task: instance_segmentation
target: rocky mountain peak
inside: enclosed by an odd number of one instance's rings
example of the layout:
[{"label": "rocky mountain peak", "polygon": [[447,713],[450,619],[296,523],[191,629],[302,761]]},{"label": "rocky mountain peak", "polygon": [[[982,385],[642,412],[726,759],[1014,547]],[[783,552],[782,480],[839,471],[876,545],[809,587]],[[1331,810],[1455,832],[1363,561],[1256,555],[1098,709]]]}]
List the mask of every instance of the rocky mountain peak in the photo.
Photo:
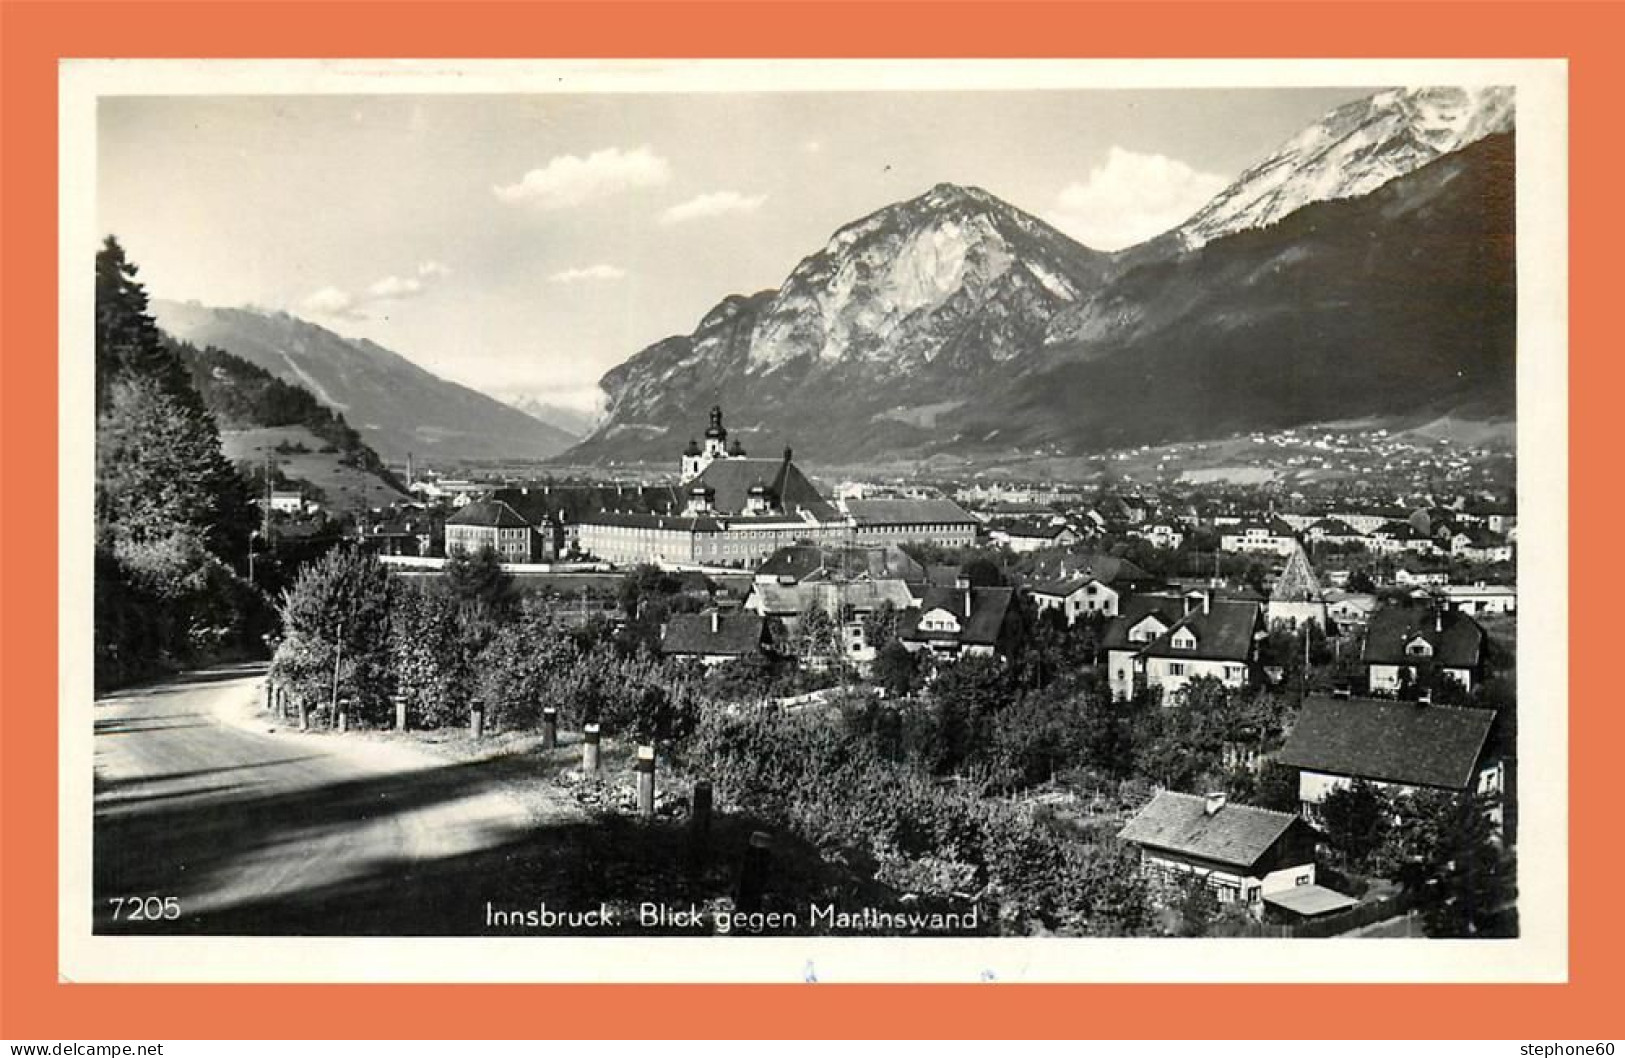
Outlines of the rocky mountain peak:
[{"label": "rocky mountain peak", "polygon": [[1389,181],[1492,134],[1509,131],[1514,127],[1515,105],[1513,88],[1498,86],[1429,86],[1388,89],[1336,108],[1286,142],[1280,148],[1246,172],[1172,233],[1182,248],[1192,249],[1237,231],[1270,225],[1309,203],[1355,197],[1369,193]]}]

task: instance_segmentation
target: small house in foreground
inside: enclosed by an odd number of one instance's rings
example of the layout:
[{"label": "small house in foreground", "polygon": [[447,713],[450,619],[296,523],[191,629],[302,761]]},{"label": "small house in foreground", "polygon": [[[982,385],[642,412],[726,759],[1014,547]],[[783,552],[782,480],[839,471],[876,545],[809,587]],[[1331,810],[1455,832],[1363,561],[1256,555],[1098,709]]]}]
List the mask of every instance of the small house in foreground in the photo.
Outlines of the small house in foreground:
[{"label": "small house in foreground", "polygon": [[1194,874],[1205,879],[1221,903],[1243,902],[1255,915],[1261,914],[1263,900],[1272,894],[1314,884],[1316,833],[1300,816],[1246,805],[1229,803],[1223,794],[1196,795],[1161,790],[1119,833],[1119,837],[1140,847],[1145,872],[1175,881]]}]

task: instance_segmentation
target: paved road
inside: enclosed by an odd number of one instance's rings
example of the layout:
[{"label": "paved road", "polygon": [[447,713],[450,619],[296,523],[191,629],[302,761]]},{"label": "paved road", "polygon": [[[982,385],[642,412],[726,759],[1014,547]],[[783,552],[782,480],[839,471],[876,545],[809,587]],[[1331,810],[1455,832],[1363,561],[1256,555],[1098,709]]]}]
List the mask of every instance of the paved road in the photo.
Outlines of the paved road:
[{"label": "paved road", "polygon": [[[97,932],[191,932],[257,934],[478,933],[484,905],[479,881],[508,873],[534,852],[535,830],[521,805],[497,788],[490,767],[441,761],[409,746],[361,738],[278,730],[255,706],[262,693],[263,667],[243,666],[197,672],[170,682],[106,696],[95,707],[95,918]],[[115,915],[115,899],[157,897],[142,904],[158,921],[133,920],[131,900]],[[179,917],[164,918],[163,897],[174,897]]]}]

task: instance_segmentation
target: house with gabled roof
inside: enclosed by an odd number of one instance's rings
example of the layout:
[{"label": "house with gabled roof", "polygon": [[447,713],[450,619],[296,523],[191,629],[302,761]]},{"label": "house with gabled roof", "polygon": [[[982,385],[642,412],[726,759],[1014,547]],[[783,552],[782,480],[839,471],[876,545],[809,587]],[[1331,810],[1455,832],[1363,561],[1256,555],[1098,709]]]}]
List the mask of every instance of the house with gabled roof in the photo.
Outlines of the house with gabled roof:
[{"label": "house with gabled roof", "polygon": [[1151,521],[1143,525],[1132,528],[1128,534],[1144,540],[1156,547],[1171,550],[1177,550],[1185,540],[1186,532],[1183,526],[1175,521],[1163,519]]},{"label": "house with gabled roof", "polygon": [[1214,600],[1211,592],[1200,592],[1183,600],[1187,610],[1166,630],[1141,647],[1132,660],[1135,684],[1162,691],[1164,704],[1168,704],[1196,678],[1212,678],[1229,687],[1246,687],[1264,630],[1261,605],[1250,601]]},{"label": "house with gabled roof", "polygon": [[1387,699],[1345,698],[1307,697],[1276,761],[1299,770],[1299,795],[1305,814],[1313,818],[1329,793],[1360,779],[1399,794],[1430,789],[1495,796],[1507,793],[1508,766],[1492,736],[1498,716],[1493,711]]},{"label": "house with gabled roof", "polygon": [[1189,603],[1177,592],[1162,592],[1131,595],[1122,600],[1120,611],[1107,625],[1102,645],[1106,660],[1108,683],[1115,699],[1132,698],[1136,688],[1139,670],[1138,657],[1141,650],[1169,630],[1187,611]]},{"label": "house with gabled roof", "polygon": [[471,501],[446,520],[444,528],[444,547],[448,555],[461,551],[473,554],[489,547],[504,563],[527,563],[532,561],[535,534],[530,523],[505,501],[487,499]]},{"label": "house with gabled roof", "polygon": [[1027,521],[1015,521],[995,525],[989,528],[989,540],[1014,552],[1023,553],[1053,548],[1063,548],[1075,545],[1079,539],[1077,533],[1064,523]]},{"label": "house with gabled roof", "polygon": [[1406,553],[1424,555],[1434,554],[1438,550],[1434,538],[1408,521],[1394,520],[1385,523],[1371,532],[1367,539],[1368,549],[1380,554],[1393,554]]},{"label": "house with gabled roof", "polygon": [[1068,556],[1062,565],[1066,572],[1062,576],[1035,584],[1029,591],[1040,615],[1052,609],[1059,611],[1070,626],[1081,616],[1098,614],[1113,618],[1118,615],[1124,596],[1156,582],[1156,578],[1129,560],[1109,555]]},{"label": "house with gabled roof", "polygon": [[1460,529],[1451,536],[1449,543],[1451,555],[1471,562],[1482,563],[1510,562],[1513,556],[1513,544],[1506,538],[1484,527],[1475,525]]},{"label": "house with gabled roof", "polygon": [[1280,517],[1272,515],[1266,518],[1245,520],[1225,529],[1220,538],[1220,549],[1229,552],[1274,554],[1284,557],[1290,554],[1292,548],[1297,545],[1297,538],[1292,526]]},{"label": "house with gabled roof", "polygon": [[1323,516],[1309,523],[1303,530],[1303,536],[1311,542],[1339,545],[1365,544],[1365,535],[1339,517]]},{"label": "house with gabled roof", "polygon": [[931,587],[926,590],[917,609],[907,611],[899,622],[897,636],[905,648],[915,652],[927,652],[940,659],[949,660],[970,656],[1007,657],[1014,644],[1014,589],[1007,587],[973,587],[967,578],[961,577],[953,588]]},{"label": "house with gabled roof", "polygon": [[761,615],[753,613],[724,614],[712,609],[709,613],[671,615],[661,634],[660,652],[667,657],[695,659],[707,666],[763,655],[766,651],[766,621]]},{"label": "house with gabled roof", "polygon": [[1377,609],[1370,620],[1361,658],[1367,672],[1367,686],[1372,695],[1397,694],[1407,687],[1416,686],[1424,671],[1434,669],[1459,683],[1463,690],[1471,690],[1483,679],[1487,637],[1482,627],[1467,614],[1428,603],[1413,603]]},{"label": "house with gabled roof", "polygon": [[1150,875],[1175,882],[1193,876],[1202,878],[1222,903],[1240,903],[1259,916],[1269,895],[1315,885],[1316,832],[1298,815],[1229,802],[1222,792],[1201,796],[1165,790],[1157,793],[1117,835],[1140,849],[1142,868]]}]

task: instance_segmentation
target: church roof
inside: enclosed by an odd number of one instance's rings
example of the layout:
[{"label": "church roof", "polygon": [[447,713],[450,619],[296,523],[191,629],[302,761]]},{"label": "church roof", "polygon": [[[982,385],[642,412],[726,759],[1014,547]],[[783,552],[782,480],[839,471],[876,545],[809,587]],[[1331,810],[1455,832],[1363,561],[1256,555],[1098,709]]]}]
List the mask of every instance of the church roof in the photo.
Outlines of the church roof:
[{"label": "church roof", "polygon": [[820,521],[836,519],[838,514],[833,506],[792,462],[780,459],[743,457],[714,460],[694,481],[715,489],[715,507],[719,512],[734,513],[745,511],[750,487],[759,480],[766,484],[771,502],[789,515],[805,511]]},{"label": "church roof", "polygon": [[1282,572],[1274,584],[1270,596],[1271,602],[1324,602],[1323,591],[1301,544],[1295,546]]}]

